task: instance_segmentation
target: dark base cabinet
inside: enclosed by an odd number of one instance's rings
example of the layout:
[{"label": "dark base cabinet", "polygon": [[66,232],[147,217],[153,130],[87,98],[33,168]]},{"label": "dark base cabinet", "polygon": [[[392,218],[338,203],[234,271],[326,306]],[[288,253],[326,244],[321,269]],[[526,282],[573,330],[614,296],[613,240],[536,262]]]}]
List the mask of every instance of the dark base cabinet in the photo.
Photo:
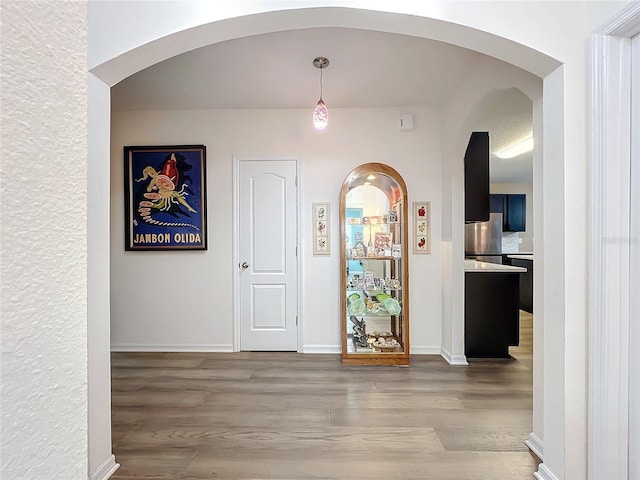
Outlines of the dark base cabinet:
[{"label": "dark base cabinet", "polygon": [[510,259],[511,265],[521,267],[527,268],[527,272],[520,273],[520,309],[532,314],[533,314],[533,260],[514,259]]},{"label": "dark base cabinet", "polygon": [[519,344],[519,279],[520,273],[505,273],[465,272],[465,355],[469,358],[509,358],[508,348]]}]

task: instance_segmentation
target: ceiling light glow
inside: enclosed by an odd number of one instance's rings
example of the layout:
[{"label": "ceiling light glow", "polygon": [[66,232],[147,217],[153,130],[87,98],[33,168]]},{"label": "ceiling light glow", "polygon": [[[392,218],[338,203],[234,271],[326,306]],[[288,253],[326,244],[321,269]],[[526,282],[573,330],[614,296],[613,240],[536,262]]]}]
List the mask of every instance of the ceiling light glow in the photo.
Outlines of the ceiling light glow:
[{"label": "ceiling light glow", "polygon": [[528,137],[503,149],[495,153],[497,157],[503,159],[508,159],[513,158],[533,150],[534,144],[533,137]]}]

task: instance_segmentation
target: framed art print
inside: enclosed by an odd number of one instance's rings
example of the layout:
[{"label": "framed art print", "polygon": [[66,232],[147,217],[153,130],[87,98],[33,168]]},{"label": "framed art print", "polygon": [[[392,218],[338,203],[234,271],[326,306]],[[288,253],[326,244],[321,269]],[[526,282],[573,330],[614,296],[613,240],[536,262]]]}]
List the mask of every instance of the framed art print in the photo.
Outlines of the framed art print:
[{"label": "framed art print", "polygon": [[421,202],[413,202],[413,210],[412,219],[414,226],[414,230],[412,240],[414,254],[426,254],[430,253],[430,248],[431,244],[430,239],[430,202],[425,201]]},{"label": "framed art print", "polygon": [[207,250],[206,195],[206,147],[202,145],[187,145],[183,146],[124,146],[125,196],[125,250]]},{"label": "framed art print", "polygon": [[313,239],[313,255],[330,255],[329,232],[329,203],[313,203],[312,208],[313,226],[314,230]]}]

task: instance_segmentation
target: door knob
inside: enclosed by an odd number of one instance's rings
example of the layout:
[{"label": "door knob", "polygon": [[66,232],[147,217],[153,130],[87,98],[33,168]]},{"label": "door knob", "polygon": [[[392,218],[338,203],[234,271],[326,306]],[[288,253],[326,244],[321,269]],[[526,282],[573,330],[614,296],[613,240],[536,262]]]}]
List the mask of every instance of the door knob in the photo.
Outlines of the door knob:
[{"label": "door knob", "polygon": [[241,266],[243,269],[247,269],[249,266],[250,265],[246,262],[243,262]]}]

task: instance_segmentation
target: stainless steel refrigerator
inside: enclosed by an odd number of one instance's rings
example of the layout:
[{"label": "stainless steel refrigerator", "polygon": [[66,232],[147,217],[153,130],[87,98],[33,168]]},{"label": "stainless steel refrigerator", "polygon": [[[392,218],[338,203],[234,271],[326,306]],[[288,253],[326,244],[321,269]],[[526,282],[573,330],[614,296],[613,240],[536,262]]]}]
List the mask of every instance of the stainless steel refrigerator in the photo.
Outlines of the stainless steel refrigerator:
[{"label": "stainless steel refrigerator", "polygon": [[479,261],[502,264],[502,213],[490,213],[490,221],[467,224],[465,226],[465,256],[468,258],[474,258]]}]

